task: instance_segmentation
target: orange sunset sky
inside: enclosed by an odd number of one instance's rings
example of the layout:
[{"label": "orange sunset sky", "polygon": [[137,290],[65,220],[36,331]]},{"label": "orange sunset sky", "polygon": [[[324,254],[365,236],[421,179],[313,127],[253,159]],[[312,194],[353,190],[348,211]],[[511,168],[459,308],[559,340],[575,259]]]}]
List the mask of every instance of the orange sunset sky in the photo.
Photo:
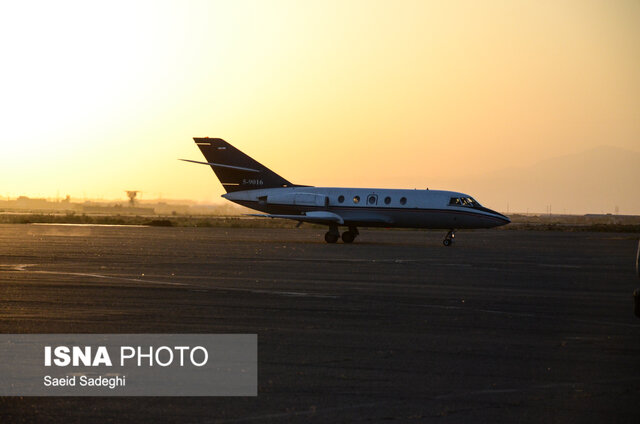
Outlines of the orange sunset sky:
[{"label": "orange sunset sky", "polygon": [[311,185],[449,189],[467,192],[488,206],[503,211],[544,211],[548,203],[559,213],[614,212],[640,214],[640,1],[257,1],[215,1],[3,2],[0,6],[0,197],[14,196],[125,199],[124,189],[142,190],[144,199],[159,197],[219,202],[223,189],[208,167],[179,162],[176,158],[202,159],[192,136],[222,137],[292,182]]}]

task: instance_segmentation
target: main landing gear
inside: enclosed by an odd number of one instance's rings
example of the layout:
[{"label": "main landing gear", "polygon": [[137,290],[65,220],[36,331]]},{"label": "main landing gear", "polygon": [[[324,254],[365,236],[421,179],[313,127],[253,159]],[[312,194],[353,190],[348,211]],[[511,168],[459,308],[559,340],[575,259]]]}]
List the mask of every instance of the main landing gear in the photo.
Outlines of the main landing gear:
[{"label": "main landing gear", "polygon": [[[336,243],[340,237],[340,234],[337,226],[330,226],[328,231],[325,235],[325,241],[328,243]],[[349,227],[349,229],[342,233],[342,239],[344,243],[352,243],[359,234],[359,233],[356,227]]]},{"label": "main landing gear", "polygon": [[343,232],[342,237],[343,242],[346,243],[352,243],[355,239],[359,233],[356,227],[349,227],[348,231]]},{"label": "main landing gear", "polygon": [[444,240],[443,241],[443,245],[445,246],[449,246],[454,242],[455,234],[455,230],[451,229],[447,234]]}]

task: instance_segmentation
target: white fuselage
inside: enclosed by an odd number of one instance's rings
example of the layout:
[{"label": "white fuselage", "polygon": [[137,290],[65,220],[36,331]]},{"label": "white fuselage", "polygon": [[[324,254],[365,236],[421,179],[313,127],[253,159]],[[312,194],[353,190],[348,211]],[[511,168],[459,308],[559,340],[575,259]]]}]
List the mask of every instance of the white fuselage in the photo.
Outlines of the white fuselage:
[{"label": "white fuselage", "polygon": [[[336,214],[341,220],[340,224],[350,226],[370,226],[444,229],[489,228],[507,224],[511,221],[504,215],[481,206],[466,194],[452,191],[388,189],[349,188],[296,186],[296,187],[257,189],[231,192],[221,196],[231,201],[256,210],[271,214],[310,216],[323,213]],[[473,201],[467,204],[452,202],[456,199],[469,199]]]}]

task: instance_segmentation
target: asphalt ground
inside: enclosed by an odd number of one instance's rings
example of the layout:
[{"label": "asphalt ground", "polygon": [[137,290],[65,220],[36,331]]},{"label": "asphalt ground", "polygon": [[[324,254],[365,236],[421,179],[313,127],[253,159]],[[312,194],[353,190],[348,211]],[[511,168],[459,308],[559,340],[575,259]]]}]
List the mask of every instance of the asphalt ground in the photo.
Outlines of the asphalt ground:
[{"label": "asphalt ground", "polygon": [[256,333],[259,341],[258,397],[151,398],[0,397],[0,422],[230,422],[638,422],[640,415],[640,320],[633,315],[632,291],[640,285],[634,270],[638,234],[491,230],[458,232],[454,247],[441,246],[445,232],[364,230],[353,245],[324,243],[322,229],[163,228],[43,225],[0,225],[0,333]]}]

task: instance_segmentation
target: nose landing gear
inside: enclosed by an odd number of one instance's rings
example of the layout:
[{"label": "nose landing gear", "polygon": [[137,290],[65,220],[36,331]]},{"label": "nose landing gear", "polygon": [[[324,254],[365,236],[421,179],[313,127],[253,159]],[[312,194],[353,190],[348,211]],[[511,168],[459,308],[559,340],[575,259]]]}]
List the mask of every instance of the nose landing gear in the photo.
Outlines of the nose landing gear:
[{"label": "nose landing gear", "polygon": [[451,229],[447,234],[444,240],[443,241],[443,245],[445,246],[449,246],[454,242],[455,234],[455,230]]}]

